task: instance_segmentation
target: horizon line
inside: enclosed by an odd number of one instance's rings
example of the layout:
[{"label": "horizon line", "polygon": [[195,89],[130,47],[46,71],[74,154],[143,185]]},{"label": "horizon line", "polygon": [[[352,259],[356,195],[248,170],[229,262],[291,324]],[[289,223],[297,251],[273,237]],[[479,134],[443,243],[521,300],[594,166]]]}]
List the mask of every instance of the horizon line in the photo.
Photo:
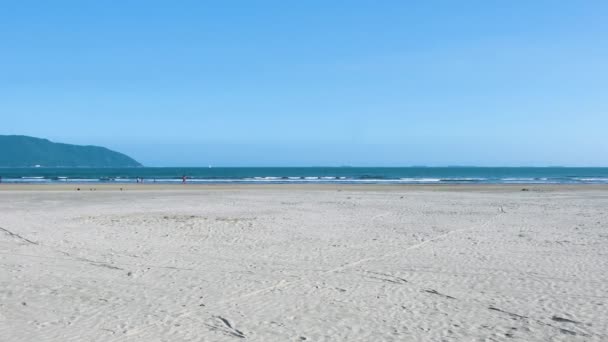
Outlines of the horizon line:
[{"label": "horizon line", "polygon": [[417,165],[395,166],[370,166],[352,165],[336,166],[314,165],[274,166],[270,165],[260,166],[248,166],[244,165],[238,166],[216,166],[212,165],[202,166],[148,166],[145,165],[126,167],[107,167],[85,166],[44,166],[21,166],[17,167],[5,166],[0,166],[0,169],[87,169],[91,169],[95,168],[106,169],[127,169],[150,168],[206,168],[210,169],[217,168],[608,168],[608,166],[587,166],[577,165],[573,166],[555,165],[544,165],[540,166],[524,165],[509,166],[501,165]]}]

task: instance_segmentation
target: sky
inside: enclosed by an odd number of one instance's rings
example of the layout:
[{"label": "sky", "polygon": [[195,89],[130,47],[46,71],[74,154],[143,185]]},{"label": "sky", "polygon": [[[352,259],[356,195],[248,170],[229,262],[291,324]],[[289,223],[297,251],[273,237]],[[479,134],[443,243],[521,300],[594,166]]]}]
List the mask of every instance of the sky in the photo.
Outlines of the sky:
[{"label": "sky", "polygon": [[422,165],[535,166],[608,166],[608,1],[313,1],[61,1],[0,1],[0,134],[29,135],[66,143],[100,145],[126,153],[148,166],[399,166]]}]

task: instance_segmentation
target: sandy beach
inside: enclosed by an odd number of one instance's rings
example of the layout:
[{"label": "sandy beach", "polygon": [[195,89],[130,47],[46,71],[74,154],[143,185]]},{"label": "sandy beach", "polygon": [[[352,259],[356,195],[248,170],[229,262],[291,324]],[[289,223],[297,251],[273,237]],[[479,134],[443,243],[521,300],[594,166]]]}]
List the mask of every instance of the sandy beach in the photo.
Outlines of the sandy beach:
[{"label": "sandy beach", "polygon": [[22,185],[0,184],[0,341],[361,341],[608,341],[608,186],[494,185],[482,186],[214,185]]}]

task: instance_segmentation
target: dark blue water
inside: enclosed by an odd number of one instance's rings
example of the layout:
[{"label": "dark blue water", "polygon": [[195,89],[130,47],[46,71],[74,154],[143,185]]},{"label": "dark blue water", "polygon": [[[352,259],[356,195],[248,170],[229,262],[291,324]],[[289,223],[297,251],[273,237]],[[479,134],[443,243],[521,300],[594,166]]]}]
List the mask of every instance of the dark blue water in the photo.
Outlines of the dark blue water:
[{"label": "dark blue water", "polygon": [[190,168],[145,168],[0,168],[0,175],[3,183],[62,183],[66,182],[79,183],[136,183],[138,178],[146,182],[169,183],[182,182],[182,177],[186,175],[188,183],[397,183],[429,184],[452,183],[477,184],[608,184],[608,168],[534,167],[398,167],[394,168],[376,167],[302,167],[282,168],[272,167]]}]

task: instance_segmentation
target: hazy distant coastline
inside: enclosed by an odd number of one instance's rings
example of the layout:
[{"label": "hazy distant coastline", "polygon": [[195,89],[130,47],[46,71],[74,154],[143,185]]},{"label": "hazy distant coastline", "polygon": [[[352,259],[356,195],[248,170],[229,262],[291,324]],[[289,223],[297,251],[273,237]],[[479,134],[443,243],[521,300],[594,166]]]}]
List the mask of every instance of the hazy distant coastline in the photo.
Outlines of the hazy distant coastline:
[{"label": "hazy distant coastline", "polygon": [[71,167],[75,168],[84,167],[104,168],[107,167],[141,167],[142,165],[134,159],[124,154],[99,146],[84,146],[52,142],[46,139],[32,137],[19,135],[0,135],[0,167],[23,167],[27,168],[56,167]]}]

